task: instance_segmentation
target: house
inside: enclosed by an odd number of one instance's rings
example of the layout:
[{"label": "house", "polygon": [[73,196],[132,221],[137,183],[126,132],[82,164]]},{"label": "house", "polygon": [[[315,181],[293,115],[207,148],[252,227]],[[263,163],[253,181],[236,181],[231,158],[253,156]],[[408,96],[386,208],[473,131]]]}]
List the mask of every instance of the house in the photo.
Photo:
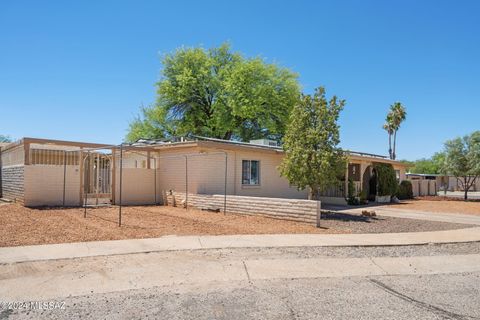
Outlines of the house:
[{"label": "house", "polygon": [[[299,191],[279,174],[278,168],[284,155],[283,150],[272,140],[256,140],[248,143],[198,137],[194,140],[180,139],[176,141],[141,140],[131,145],[122,146],[91,143],[29,138],[25,138],[1,148],[1,160],[2,196],[21,202],[28,206],[56,205],[79,206],[84,204],[119,203],[121,198],[122,204],[148,204],[163,203],[167,192],[182,192],[186,194],[222,194],[244,196],[301,199],[307,199],[307,190]],[[366,190],[368,194],[374,196],[376,192],[375,187],[370,181],[375,178],[374,163],[389,163],[395,168],[399,182],[405,179],[405,165],[378,155],[348,151],[348,168],[345,179],[336,186],[321,193],[321,201],[325,203],[345,203],[345,194],[348,178],[353,180],[357,191]]]}]

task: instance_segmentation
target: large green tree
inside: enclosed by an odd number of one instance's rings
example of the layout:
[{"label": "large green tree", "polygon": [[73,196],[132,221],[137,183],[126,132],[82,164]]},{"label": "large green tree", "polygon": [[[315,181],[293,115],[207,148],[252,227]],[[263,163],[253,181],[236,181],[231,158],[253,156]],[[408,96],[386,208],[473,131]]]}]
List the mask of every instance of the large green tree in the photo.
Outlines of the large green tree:
[{"label": "large green tree", "polygon": [[476,131],[471,134],[466,136],[447,141],[444,146],[444,152],[445,156],[444,165],[442,169],[443,173],[454,175],[460,183],[464,193],[464,199],[468,200],[468,192],[480,176],[480,131]]},{"label": "large green tree", "polygon": [[438,174],[442,173],[442,168],[444,164],[445,156],[444,152],[437,152],[430,158],[424,158],[413,161],[413,162],[405,160],[401,161],[409,166],[409,173],[428,174]]},{"label": "large green tree", "polygon": [[300,101],[292,110],[283,143],[283,147],[286,154],[280,166],[281,174],[300,190],[309,189],[309,199],[317,199],[319,191],[334,185],[338,184],[338,177],[343,175],[346,167],[346,160],[344,154],[338,146],[340,139],[339,126],[337,122],[341,111],[346,103],[334,96],[328,101],[325,96],[325,89],[321,87],[315,91],[314,95],[303,95]]},{"label": "large green tree", "polygon": [[181,48],[163,58],[162,76],[157,85],[158,100],[154,107],[142,108],[142,114],[131,123],[127,139],[131,141],[140,138],[162,138],[171,135],[199,135],[217,138],[245,140],[257,138],[272,138],[277,139],[283,136],[290,111],[299,99],[300,91],[296,74],[275,64],[270,64],[259,58],[246,58],[230,49],[227,43],[219,47],[206,50],[202,48]]},{"label": "large green tree", "polygon": [[396,160],[396,141],[397,133],[402,123],[406,118],[406,109],[400,102],[396,102],[390,106],[390,110],[386,117],[385,123],[382,127],[387,131],[389,138],[389,155],[391,159]]}]

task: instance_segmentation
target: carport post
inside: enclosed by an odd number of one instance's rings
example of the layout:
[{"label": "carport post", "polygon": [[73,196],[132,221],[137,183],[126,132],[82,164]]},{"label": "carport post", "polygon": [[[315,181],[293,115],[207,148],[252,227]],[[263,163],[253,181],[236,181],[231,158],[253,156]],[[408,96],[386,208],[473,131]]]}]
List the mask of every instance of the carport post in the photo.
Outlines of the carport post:
[{"label": "carport post", "polygon": [[[83,189],[84,195],[84,218],[86,218],[87,208],[87,194],[88,188],[85,188],[86,184],[85,178],[84,178],[84,182],[83,186],[84,190]],[[90,162],[90,151],[87,152],[87,156],[83,161],[83,165],[85,168],[86,159],[89,159]],[[88,175],[90,178],[90,166],[89,164],[89,170]],[[83,176],[85,177],[86,175]],[[90,179],[89,182],[90,184]]]},{"label": "carport post", "polygon": [[66,184],[66,166],[67,152],[68,151],[64,150],[64,156],[63,160],[64,164],[63,181],[63,207],[65,207],[65,202]]},{"label": "carport post", "polygon": [[122,208],[122,183],[123,169],[122,171],[123,163],[123,144],[124,143],[120,144],[120,168],[119,187],[119,216],[118,223],[119,227],[121,226]]},{"label": "carport post", "polygon": [[185,156],[185,184],[186,188],[185,203],[185,209],[188,210],[188,156]]},{"label": "carport post", "polygon": [[226,215],[227,197],[227,178],[228,160],[228,155],[226,151],[225,153],[225,169],[224,186],[224,215]]},{"label": "carport post", "polygon": [[153,158],[154,162],[154,195],[155,205],[157,205],[157,187],[156,178],[157,170],[156,159],[155,157]]},{"label": "carport post", "polygon": [[320,227],[321,213],[321,201],[317,201],[317,205],[316,220],[316,227],[318,228]]}]

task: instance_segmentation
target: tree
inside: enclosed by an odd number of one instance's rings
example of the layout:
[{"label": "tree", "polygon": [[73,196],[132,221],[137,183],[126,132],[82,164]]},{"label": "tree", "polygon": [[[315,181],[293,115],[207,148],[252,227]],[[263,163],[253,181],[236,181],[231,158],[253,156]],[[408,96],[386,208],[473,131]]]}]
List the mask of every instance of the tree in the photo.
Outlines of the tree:
[{"label": "tree", "polygon": [[10,136],[6,135],[1,135],[0,133],[0,143],[7,143],[12,142],[12,138],[11,140]]},{"label": "tree", "polygon": [[442,170],[444,163],[445,156],[443,152],[437,152],[430,158],[425,158],[419,159],[413,162],[404,162],[409,165],[409,172],[413,173],[426,174],[440,174]]},{"label": "tree", "polygon": [[392,117],[391,113],[388,113],[386,119],[386,120],[383,126],[383,129],[387,131],[388,135],[389,143],[389,155],[390,159],[393,159],[392,142],[392,136],[394,131],[393,128],[393,124]]},{"label": "tree", "polygon": [[[391,159],[396,160],[396,140],[397,132],[400,128],[401,124],[406,118],[406,111],[404,106],[400,102],[396,102],[390,106],[390,110],[386,117],[386,121],[383,127],[387,132],[389,137],[389,155]],[[392,136],[393,138],[393,148],[392,145]]]},{"label": "tree", "polygon": [[157,139],[168,138],[176,136],[177,128],[175,120],[167,121],[166,108],[158,107],[159,108],[149,107],[141,107],[142,116],[135,119],[129,124],[129,131],[125,140],[132,142],[142,138],[147,139]]},{"label": "tree", "polygon": [[300,190],[309,189],[309,199],[318,199],[319,191],[337,184],[340,176],[344,175],[346,167],[346,159],[342,151],[337,147],[340,141],[338,120],[339,115],[345,104],[345,100],[340,100],[334,95],[328,102],[325,96],[325,89],[321,87],[315,90],[314,96],[302,95],[300,101],[292,110],[283,143],[283,148],[285,152],[285,156],[280,166],[281,175],[287,178],[289,182]]},{"label": "tree", "polygon": [[161,79],[157,84],[158,102],[152,107],[142,109],[142,115],[131,123],[127,139],[131,141],[143,137],[161,138],[172,134],[181,135],[191,134],[226,139],[248,140],[258,138],[269,138],[278,139],[283,136],[290,111],[300,97],[300,92],[297,75],[286,69],[273,64],[268,64],[259,58],[247,59],[240,54],[231,51],[229,45],[224,44],[220,47],[207,50],[200,48],[182,48],[164,57],[162,62],[163,66]]},{"label": "tree", "polygon": [[468,200],[468,192],[480,175],[480,131],[476,131],[469,135],[451,140],[446,142],[444,146],[444,150],[445,156],[444,165],[442,169],[443,173],[454,175],[460,183],[464,192],[464,199]]}]

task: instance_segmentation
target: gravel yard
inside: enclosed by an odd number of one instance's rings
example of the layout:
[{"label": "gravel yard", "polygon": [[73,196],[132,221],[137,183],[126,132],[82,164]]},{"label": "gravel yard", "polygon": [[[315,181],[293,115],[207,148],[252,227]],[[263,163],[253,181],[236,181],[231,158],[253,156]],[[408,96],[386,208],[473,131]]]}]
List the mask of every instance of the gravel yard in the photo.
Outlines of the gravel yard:
[{"label": "gravel yard", "polygon": [[121,228],[117,227],[118,208],[110,207],[87,209],[87,219],[83,218],[83,208],[46,208],[38,209],[26,208],[17,204],[0,205],[0,247],[12,246],[86,241],[127,239],[158,237],[168,235],[214,235],[237,234],[278,234],[301,233],[372,233],[428,231],[466,228],[470,225],[385,217],[366,218],[353,215],[339,214],[322,214],[321,228],[317,228],[310,224],[243,215],[209,212],[190,209],[187,211],[181,208],[154,206],[124,207],[122,217],[123,224]]},{"label": "gravel yard", "polygon": [[463,214],[480,215],[480,202],[476,201],[467,201],[469,202],[454,200],[416,200],[402,201],[402,203],[396,204],[391,204],[387,207],[402,209],[416,210],[421,211],[430,212],[453,213],[451,214],[459,213]]}]

